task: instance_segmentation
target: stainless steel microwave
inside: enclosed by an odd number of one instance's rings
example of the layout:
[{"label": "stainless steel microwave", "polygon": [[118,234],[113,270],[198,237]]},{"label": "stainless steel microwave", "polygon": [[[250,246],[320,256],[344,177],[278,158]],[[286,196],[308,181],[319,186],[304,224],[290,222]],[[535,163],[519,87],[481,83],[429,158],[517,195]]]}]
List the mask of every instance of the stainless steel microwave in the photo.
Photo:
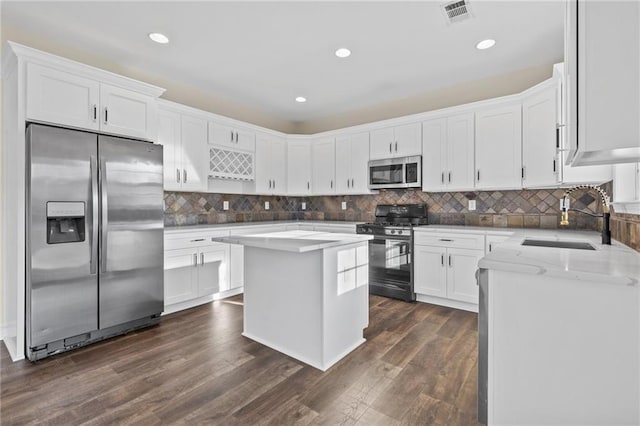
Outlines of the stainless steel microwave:
[{"label": "stainless steel microwave", "polygon": [[408,157],[402,157],[379,160],[372,160],[368,162],[369,176],[368,188],[373,189],[400,188],[417,188],[421,187],[421,182],[422,156],[410,156]]}]

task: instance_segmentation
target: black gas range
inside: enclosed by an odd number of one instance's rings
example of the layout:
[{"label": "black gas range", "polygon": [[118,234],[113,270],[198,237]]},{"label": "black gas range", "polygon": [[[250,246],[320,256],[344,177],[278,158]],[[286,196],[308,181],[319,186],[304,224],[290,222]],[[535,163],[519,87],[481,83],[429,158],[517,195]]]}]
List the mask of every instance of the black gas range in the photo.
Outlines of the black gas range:
[{"label": "black gas range", "polygon": [[374,223],[359,224],[356,228],[356,233],[373,235],[375,239],[369,240],[369,285],[370,293],[399,299],[410,302],[415,300],[413,281],[413,227],[428,224],[426,204],[384,205],[377,205],[375,212],[375,219]]}]

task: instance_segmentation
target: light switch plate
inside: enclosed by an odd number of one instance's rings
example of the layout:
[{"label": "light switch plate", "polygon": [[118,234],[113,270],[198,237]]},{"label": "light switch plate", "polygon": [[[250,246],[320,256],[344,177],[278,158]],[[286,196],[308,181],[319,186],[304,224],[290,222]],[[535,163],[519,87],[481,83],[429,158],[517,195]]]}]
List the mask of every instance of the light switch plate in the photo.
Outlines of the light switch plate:
[{"label": "light switch plate", "polygon": [[229,201],[223,201],[223,210],[229,210]]},{"label": "light switch plate", "polygon": [[265,201],[264,206],[265,210],[269,210],[270,206],[270,205],[269,201]]},{"label": "light switch plate", "polygon": [[302,210],[306,210],[306,202],[302,202],[301,204],[301,208]]},{"label": "light switch plate", "polygon": [[476,200],[468,200],[468,210],[471,211],[475,211],[476,209]]},{"label": "light switch plate", "polygon": [[342,209],[342,210],[346,210],[347,208],[347,202],[345,201],[343,201],[341,205]]}]

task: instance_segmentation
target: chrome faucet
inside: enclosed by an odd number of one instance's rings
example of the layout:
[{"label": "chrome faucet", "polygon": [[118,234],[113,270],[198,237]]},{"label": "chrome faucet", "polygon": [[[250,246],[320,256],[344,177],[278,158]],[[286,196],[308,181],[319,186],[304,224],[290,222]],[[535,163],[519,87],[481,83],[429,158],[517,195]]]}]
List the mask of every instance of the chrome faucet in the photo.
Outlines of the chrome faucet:
[{"label": "chrome faucet", "polygon": [[[574,211],[586,214],[590,216],[603,218],[602,231],[602,244],[611,244],[610,218],[609,197],[607,193],[599,187],[595,185],[578,185],[566,191],[563,196],[561,206],[561,218],[560,225],[565,226],[569,224],[569,220],[568,211]],[[603,209],[603,214],[599,215],[588,212],[584,210],[569,208],[569,194],[580,189],[593,189],[598,193],[602,201]]]}]

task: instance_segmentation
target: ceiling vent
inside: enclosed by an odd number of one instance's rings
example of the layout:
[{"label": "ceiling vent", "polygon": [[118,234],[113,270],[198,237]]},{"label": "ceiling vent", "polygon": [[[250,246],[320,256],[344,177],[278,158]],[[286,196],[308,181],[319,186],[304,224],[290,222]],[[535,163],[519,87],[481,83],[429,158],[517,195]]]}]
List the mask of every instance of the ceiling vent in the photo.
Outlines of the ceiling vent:
[{"label": "ceiling vent", "polygon": [[472,17],[468,0],[458,0],[456,1],[448,2],[441,4],[442,9],[446,17],[448,25],[466,20]]}]

